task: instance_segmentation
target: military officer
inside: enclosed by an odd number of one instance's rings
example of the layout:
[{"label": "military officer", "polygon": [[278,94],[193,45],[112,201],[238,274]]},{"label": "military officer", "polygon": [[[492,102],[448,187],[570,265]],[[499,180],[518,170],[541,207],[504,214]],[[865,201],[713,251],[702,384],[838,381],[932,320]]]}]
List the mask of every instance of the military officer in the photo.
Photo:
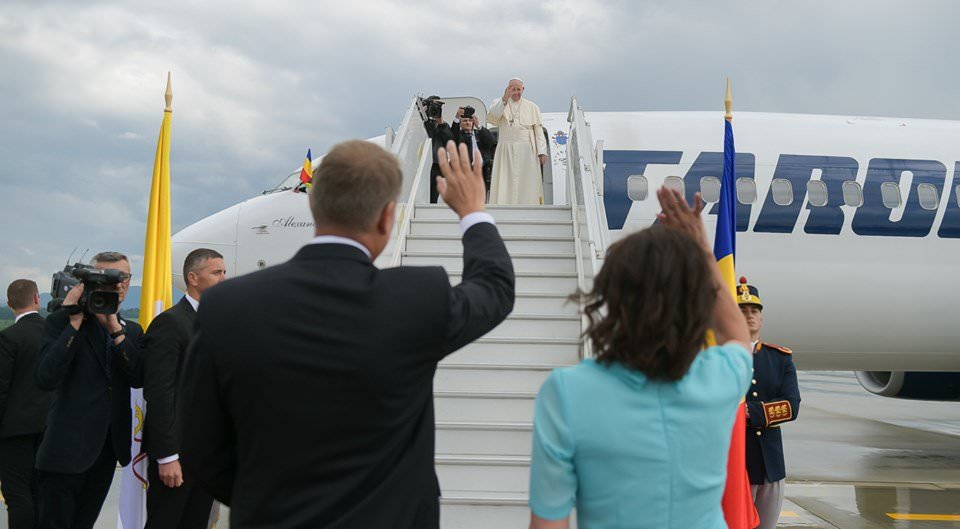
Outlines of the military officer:
[{"label": "military officer", "polygon": [[758,529],[772,529],[776,527],[782,506],[784,493],[785,465],[780,424],[796,419],[799,409],[800,397],[796,372],[790,349],[761,341],[759,336],[762,325],[762,305],[756,286],[748,285],[745,277],[741,277],[737,292],[738,303],[747,322],[754,348],[754,377],[746,397],[748,430],[746,438],[746,461],[754,499],[761,521]]}]

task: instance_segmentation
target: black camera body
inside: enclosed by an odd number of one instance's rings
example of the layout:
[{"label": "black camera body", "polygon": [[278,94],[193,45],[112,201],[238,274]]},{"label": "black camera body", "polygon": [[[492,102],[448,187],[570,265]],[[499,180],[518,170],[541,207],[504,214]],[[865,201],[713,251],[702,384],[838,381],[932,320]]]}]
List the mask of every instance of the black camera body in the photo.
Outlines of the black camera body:
[{"label": "black camera body", "polygon": [[117,285],[126,279],[126,275],[123,271],[112,269],[101,269],[79,263],[67,266],[61,271],[54,273],[52,279],[51,294],[53,298],[48,304],[47,308],[48,312],[53,312],[61,307],[66,296],[71,289],[78,284],[83,283],[84,291],[78,302],[82,310],[91,314],[116,314],[119,310],[119,292],[115,289],[106,289],[102,288]]},{"label": "black camera body", "polygon": [[474,116],[475,112],[475,108],[471,106],[464,106],[463,109],[462,119],[472,119]]},{"label": "black camera body", "polygon": [[436,119],[442,116],[444,101],[434,96],[432,96],[425,99],[421,98],[420,101],[420,106],[422,107],[424,114],[427,119]]}]

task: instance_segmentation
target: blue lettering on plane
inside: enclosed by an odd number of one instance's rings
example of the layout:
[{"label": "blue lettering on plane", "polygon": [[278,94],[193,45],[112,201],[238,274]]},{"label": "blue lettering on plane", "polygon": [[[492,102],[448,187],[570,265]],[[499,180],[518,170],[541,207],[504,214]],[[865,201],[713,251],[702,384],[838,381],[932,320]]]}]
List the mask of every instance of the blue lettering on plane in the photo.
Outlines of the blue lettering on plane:
[{"label": "blue lettering on plane", "polygon": [[[929,184],[936,188],[940,204],[946,200],[946,210],[937,235],[942,238],[960,238],[960,207],[956,189],[946,187],[946,168],[941,162],[933,160],[911,160],[877,158],[870,160],[863,186],[863,205],[854,210],[852,230],[859,235],[870,236],[922,237],[931,233],[938,209],[926,210],[920,206],[918,185]],[[782,154],[779,159],[772,179],[785,179],[792,188],[793,200],[787,205],[777,205],[768,192],[752,231],[772,233],[793,233],[814,171],[819,169],[827,191],[827,203],[823,206],[806,206],[809,212],[804,228],[805,233],[833,235],[840,234],[844,221],[843,182],[855,181],[859,165],[852,157]],[[604,202],[609,230],[623,229],[632,202],[627,195],[627,178],[631,175],[643,175],[650,164],[679,165],[683,151],[642,151],[608,150],[604,152]],[[683,177],[687,199],[691,200],[700,187],[701,178],[707,176],[720,177],[722,172],[722,152],[701,152]],[[904,198],[903,215],[898,221],[891,220],[891,210],[882,203],[881,187],[884,182],[900,183],[906,170],[913,174],[912,183]],[[739,152],[736,161],[737,177],[755,178],[756,161],[752,153]],[[737,203],[737,231],[747,231],[752,205]],[[960,162],[956,162],[954,187],[960,174]],[[716,214],[716,204],[709,213]]]}]

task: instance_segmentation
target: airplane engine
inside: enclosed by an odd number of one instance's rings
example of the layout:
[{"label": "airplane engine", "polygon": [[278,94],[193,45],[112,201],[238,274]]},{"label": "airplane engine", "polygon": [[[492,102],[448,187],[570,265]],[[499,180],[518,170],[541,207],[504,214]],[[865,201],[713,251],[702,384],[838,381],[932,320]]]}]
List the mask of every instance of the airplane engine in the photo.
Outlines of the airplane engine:
[{"label": "airplane engine", "polygon": [[960,372],[913,372],[891,371],[857,371],[856,376],[861,386],[868,391],[874,394],[886,397],[906,399],[947,401],[955,401],[960,400]]}]

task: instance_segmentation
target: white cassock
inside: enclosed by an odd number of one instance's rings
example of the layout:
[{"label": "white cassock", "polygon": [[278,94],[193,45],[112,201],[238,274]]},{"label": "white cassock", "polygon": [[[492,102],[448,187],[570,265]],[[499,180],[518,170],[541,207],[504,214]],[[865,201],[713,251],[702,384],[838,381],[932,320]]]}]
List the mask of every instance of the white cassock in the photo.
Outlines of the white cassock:
[{"label": "white cassock", "polygon": [[488,124],[498,127],[499,135],[497,147],[495,152],[490,193],[490,204],[538,205],[543,203],[542,175],[538,155],[547,155],[547,144],[543,134],[541,114],[538,106],[529,100],[522,99],[518,102],[509,99],[505,104],[502,99],[497,99],[487,112]]}]

